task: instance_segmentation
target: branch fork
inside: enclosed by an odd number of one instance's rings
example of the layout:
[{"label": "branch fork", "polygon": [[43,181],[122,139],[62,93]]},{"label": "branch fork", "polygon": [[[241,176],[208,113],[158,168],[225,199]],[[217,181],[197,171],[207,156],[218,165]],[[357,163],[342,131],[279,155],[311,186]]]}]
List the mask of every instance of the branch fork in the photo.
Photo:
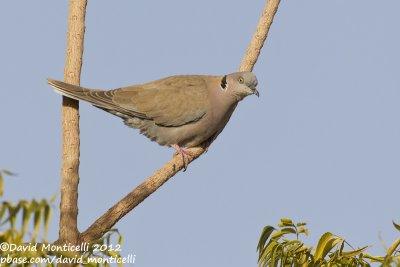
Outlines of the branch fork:
[{"label": "branch fork", "polygon": [[[81,242],[93,242],[99,239],[113,227],[117,222],[181,170],[184,168],[185,163],[180,155],[175,156],[109,209],[94,222],[84,232],[79,233],[77,227],[78,203],[78,189],[79,177],[78,173],[79,161],[79,114],[77,101],[63,97],[63,136],[64,140],[63,151],[63,161],[60,211],[61,209],[59,240],[54,243],[58,244],[67,242],[77,244]],[[66,64],[64,77],[66,81],[75,84],[79,84],[82,61],[85,13],[87,0],[70,0],[69,9],[69,15]],[[263,10],[256,29],[239,67],[239,71],[252,71],[267,37],[271,25],[281,0],[267,0]],[[192,156],[188,160],[188,164],[203,154],[207,150],[201,147],[187,149]]]}]

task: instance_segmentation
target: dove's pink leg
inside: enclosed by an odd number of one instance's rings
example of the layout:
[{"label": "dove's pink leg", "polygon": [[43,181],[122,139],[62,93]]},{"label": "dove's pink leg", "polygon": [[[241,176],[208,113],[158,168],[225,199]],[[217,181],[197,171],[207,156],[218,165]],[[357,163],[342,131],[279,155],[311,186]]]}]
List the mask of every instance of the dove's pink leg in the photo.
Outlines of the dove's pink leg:
[{"label": "dove's pink leg", "polygon": [[176,153],[181,155],[184,165],[184,170],[185,172],[189,163],[189,161],[193,156],[188,150],[188,149],[184,147],[180,147],[179,145],[175,144],[171,145],[176,151]]}]

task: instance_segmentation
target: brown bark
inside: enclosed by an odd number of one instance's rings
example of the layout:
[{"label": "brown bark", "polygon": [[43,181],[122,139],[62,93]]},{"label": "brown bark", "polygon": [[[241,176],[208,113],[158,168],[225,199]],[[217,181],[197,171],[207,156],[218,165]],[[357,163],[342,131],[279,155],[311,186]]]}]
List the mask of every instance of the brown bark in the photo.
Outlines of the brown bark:
[{"label": "brown bark", "polygon": [[279,6],[280,0],[267,0],[260,18],[255,32],[253,35],[252,39],[249,44],[244,56],[241,62],[239,69],[241,71],[252,71],[254,66],[257,61],[260,54],[262,48],[268,35],[270,27],[272,23]]},{"label": "brown bark", "polygon": [[[120,219],[134,208],[182,169],[184,164],[181,156],[174,156],[173,158],[136,188],[113,206],[93,223],[88,229],[81,234],[81,242],[90,242],[100,238],[116,224]],[[249,45],[241,64],[240,69],[242,71],[251,71],[255,65],[268,33],[269,29],[279,5],[280,0],[268,0],[265,6],[260,19],[255,33]],[[194,155],[193,160],[197,158],[205,152],[205,149],[198,147],[190,150],[191,154]]]},{"label": "brown bark", "polygon": [[[62,103],[62,156],[61,179],[61,195],[60,210],[59,233],[59,242],[64,243],[78,243],[79,239],[79,234],[77,226],[78,206],[79,163],[80,150],[79,127],[79,102],[70,98],[63,96]],[[85,16],[87,0],[70,0],[69,3],[66,56],[64,74],[64,80],[69,83],[79,85],[81,72],[85,26]]]}]

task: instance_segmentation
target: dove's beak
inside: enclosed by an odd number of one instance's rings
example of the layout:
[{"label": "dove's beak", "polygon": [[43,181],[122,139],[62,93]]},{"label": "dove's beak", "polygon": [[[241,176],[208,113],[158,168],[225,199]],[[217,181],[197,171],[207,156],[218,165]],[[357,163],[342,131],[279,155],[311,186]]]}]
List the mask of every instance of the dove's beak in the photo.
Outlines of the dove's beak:
[{"label": "dove's beak", "polygon": [[254,87],[252,88],[251,89],[253,93],[253,95],[257,95],[255,96],[260,97],[260,93],[258,92],[257,88]]},{"label": "dove's beak", "polygon": [[259,96],[259,91],[255,88],[254,87],[253,94],[255,94],[258,98]]}]

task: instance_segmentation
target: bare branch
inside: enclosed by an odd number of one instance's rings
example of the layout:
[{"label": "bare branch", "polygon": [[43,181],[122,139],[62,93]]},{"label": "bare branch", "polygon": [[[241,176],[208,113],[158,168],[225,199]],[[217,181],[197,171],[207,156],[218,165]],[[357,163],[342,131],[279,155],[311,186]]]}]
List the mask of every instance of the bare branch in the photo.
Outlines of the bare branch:
[{"label": "bare branch", "polygon": [[[77,226],[78,206],[79,163],[80,150],[79,127],[79,102],[64,96],[62,102],[62,137],[63,141],[62,148],[61,187],[60,217],[59,228],[59,239],[61,242],[78,243],[79,234]],[[69,7],[66,56],[64,74],[64,80],[69,83],[79,85],[81,72],[83,49],[85,26],[85,17],[87,0],[69,0]]]},{"label": "bare branch", "polygon": [[[124,216],[160,187],[183,168],[182,156],[176,156],[144,181],[131,192],[118,202],[99,218],[81,235],[81,242],[90,242],[100,238],[108,231]],[[204,148],[193,148],[191,151],[196,158],[200,156],[204,152]]]},{"label": "bare branch", "polygon": [[280,0],[267,0],[260,18],[255,32],[243,58],[239,70],[242,71],[252,71],[254,66],[257,61],[261,51],[269,32],[269,30],[279,6]]},{"label": "bare branch", "polygon": [[[166,182],[182,169],[184,164],[180,156],[175,156],[161,168],[148,178],[131,192],[113,206],[93,223],[88,229],[81,234],[80,242],[90,242],[100,238],[108,231],[123,217]],[[278,8],[280,0],[269,0],[265,6],[260,19],[255,33],[240,66],[240,70],[252,70],[257,60],[267,35],[274,16]],[[193,160],[197,158],[205,152],[205,149],[200,147],[190,149],[190,153],[194,156]]]}]

